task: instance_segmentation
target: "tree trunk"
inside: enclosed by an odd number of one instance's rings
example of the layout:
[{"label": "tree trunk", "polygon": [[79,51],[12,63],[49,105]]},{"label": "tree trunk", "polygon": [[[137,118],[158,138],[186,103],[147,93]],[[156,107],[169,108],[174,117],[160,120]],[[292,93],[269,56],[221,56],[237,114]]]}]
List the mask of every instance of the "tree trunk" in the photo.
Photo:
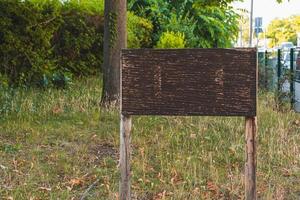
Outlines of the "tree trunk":
[{"label": "tree trunk", "polygon": [[126,19],[127,5],[127,0],[105,0],[104,23],[104,53],[103,76],[103,88],[102,92],[101,105],[106,106],[104,107],[118,106],[120,97],[120,54],[122,49],[127,47]]}]

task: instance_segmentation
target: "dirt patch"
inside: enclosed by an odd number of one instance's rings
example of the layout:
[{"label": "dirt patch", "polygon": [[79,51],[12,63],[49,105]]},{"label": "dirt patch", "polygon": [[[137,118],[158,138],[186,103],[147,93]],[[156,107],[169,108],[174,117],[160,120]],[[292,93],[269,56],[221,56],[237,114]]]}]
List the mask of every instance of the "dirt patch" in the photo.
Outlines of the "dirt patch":
[{"label": "dirt patch", "polygon": [[132,196],[132,200],[153,200],[154,199],[154,195],[152,193],[148,192],[145,192],[147,193],[140,195],[142,194],[136,195],[137,194],[133,195]]},{"label": "dirt patch", "polygon": [[98,144],[94,144],[89,147],[89,152],[93,159],[94,159],[94,163],[96,161],[101,161],[106,158],[109,157],[115,160],[117,160],[118,156],[118,151],[112,144],[106,143],[100,143]]}]

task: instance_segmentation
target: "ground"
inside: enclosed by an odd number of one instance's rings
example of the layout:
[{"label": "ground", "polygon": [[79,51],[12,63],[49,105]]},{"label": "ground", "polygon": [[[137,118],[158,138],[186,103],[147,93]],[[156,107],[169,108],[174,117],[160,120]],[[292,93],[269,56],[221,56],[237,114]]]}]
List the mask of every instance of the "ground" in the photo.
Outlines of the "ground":
[{"label": "ground", "polygon": [[[13,89],[0,91],[0,158],[0,199],[18,200],[57,199],[80,199],[85,191],[93,184],[86,199],[117,199],[119,175],[118,167],[119,131],[119,115],[117,110],[104,110],[99,107],[101,84],[100,78],[94,77],[84,79],[74,82],[68,90],[46,89]],[[133,150],[132,161],[132,191],[135,199],[236,199],[244,199],[244,189],[243,181],[244,175],[244,119],[237,117],[151,117],[133,117],[132,146]],[[290,111],[276,111],[272,94],[259,93],[258,120],[258,167],[257,171],[258,195],[260,199],[300,199],[300,115]]]}]

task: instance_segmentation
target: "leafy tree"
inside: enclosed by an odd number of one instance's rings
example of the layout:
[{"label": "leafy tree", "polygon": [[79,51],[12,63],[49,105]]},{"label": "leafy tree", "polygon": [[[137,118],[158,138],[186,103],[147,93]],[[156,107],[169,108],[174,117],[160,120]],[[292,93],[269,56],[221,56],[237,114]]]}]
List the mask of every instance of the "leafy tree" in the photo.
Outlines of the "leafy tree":
[{"label": "leafy tree", "polygon": [[233,41],[235,41],[237,37],[238,31],[239,30],[238,23],[239,16],[235,12],[232,7],[228,7],[224,8],[215,6],[209,6],[205,7],[197,7],[197,17],[198,25],[196,30],[199,35],[200,40],[199,47],[228,47],[232,46]]},{"label": "leafy tree", "polygon": [[226,47],[231,46],[231,44],[236,38],[238,31],[238,15],[234,12],[233,8],[229,6],[230,1],[216,1],[194,0],[176,0],[178,1],[170,0],[135,0],[137,1],[129,0],[129,9],[133,10],[137,14],[151,20],[153,24],[153,45],[155,45],[163,32],[169,31],[178,32],[183,32],[186,37],[187,47]]},{"label": "leafy tree", "polygon": [[242,9],[238,10],[240,16],[239,21],[239,27],[241,35],[240,34],[242,46],[250,44],[249,43],[249,37],[250,33],[249,26],[250,28],[249,16],[249,12],[246,10],[240,10]]},{"label": "leafy tree", "polygon": [[186,16],[182,16],[182,15],[179,16],[173,13],[172,13],[171,17],[164,25],[163,23],[162,29],[163,33],[170,31],[173,32],[180,32],[184,34],[185,36],[186,46],[189,47],[197,47],[198,45],[199,38],[195,33],[197,22],[194,18]]},{"label": "leafy tree", "polygon": [[297,32],[300,32],[300,16],[292,16],[287,18],[281,19],[276,19],[272,21],[269,25],[267,29],[267,36],[270,40],[270,47],[278,46],[279,45],[283,42],[293,42],[293,44],[296,44],[297,40]]}]

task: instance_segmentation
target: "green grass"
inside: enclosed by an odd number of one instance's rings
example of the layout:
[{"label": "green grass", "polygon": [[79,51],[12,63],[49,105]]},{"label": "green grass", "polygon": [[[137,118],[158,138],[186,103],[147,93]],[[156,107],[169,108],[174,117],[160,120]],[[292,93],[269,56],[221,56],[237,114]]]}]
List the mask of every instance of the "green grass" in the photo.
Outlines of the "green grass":
[{"label": "green grass", "polygon": [[[102,110],[99,106],[101,80],[97,77],[79,80],[66,90],[49,89],[45,90],[31,89],[19,89],[0,91],[0,199],[26,200],[31,199],[79,199],[84,192],[95,180],[100,180],[89,193],[88,199],[101,199],[106,200],[117,199],[119,175],[118,168],[119,126],[119,116],[117,110],[112,111]],[[152,117],[133,117],[132,145],[133,149],[132,164],[132,185],[133,195],[139,199],[244,199],[244,189],[243,181],[244,155],[244,119],[236,117]],[[277,112],[273,110],[274,106],[272,94],[260,94],[259,98],[258,133],[258,167],[257,171],[258,187],[258,192],[260,199],[300,199],[300,115],[292,112]]]}]

